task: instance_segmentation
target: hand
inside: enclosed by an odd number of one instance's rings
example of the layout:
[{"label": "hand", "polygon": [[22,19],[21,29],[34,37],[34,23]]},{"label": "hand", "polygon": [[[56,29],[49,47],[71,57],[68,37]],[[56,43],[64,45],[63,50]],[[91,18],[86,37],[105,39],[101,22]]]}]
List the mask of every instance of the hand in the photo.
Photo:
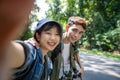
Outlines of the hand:
[{"label": "hand", "polygon": [[81,71],[79,71],[78,76],[81,77],[84,75],[84,68],[81,68]]},{"label": "hand", "polygon": [[39,44],[34,38],[30,38],[27,40],[24,41],[27,42],[33,45],[34,46],[38,49],[40,48],[39,45]]}]

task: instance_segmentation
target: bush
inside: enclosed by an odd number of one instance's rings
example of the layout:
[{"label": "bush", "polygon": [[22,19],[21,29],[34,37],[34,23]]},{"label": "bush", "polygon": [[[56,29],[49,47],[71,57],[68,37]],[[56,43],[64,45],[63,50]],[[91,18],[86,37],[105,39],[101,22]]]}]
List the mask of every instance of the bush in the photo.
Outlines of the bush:
[{"label": "bush", "polygon": [[27,40],[29,38],[33,37],[33,31],[32,33],[31,29],[28,28],[20,37],[21,40]]}]

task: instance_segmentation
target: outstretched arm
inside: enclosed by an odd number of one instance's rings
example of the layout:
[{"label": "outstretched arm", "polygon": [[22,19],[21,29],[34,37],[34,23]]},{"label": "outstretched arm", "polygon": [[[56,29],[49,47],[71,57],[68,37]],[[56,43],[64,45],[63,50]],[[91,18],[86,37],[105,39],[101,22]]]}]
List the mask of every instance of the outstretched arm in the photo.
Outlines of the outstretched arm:
[{"label": "outstretched arm", "polygon": [[[12,53],[12,51],[13,47],[16,47],[14,46],[19,44],[10,44],[13,45],[11,46],[11,50],[9,53],[8,46],[9,48],[8,43],[9,45],[11,40],[15,39],[19,32],[23,31],[23,30],[25,27],[25,25],[28,19],[30,12],[32,9],[34,4],[34,0],[10,0],[12,1],[7,0],[3,0],[1,1],[0,2],[0,80],[6,80],[6,78],[8,78],[7,72],[9,72],[8,68],[9,69],[10,67],[9,66],[13,67],[14,66],[15,68],[14,64],[15,65],[17,66],[15,67],[20,66],[20,64],[18,64],[12,63],[12,66],[8,64],[9,62],[9,59],[8,60],[7,58],[8,62],[6,62],[6,57],[7,57],[11,58],[9,57],[12,56],[14,60],[14,57],[12,55],[15,53]],[[21,57],[18,57],[19,53],[17,55],[16,53],[16,57],[14,61],[14,63],[16,59]],[[12,60],[10,60],[11,61],[10,63],[11,65]],[[11,55],[9,54],[11,53],[13,54]],[[21,63],[23,62],[19,62],[17,63]],[[8,51],[8,55],[7,53]]]},{"label": "outstretched arm", "polygon": [[9,0],[4,0],[0,1],[0,60],[4,53],[4,50],[2,50],[6,47],[10,40],[15,39],[18,34],[19,33],[24,30],[25,26],[26,22],[27,23],[29,16],[30,13],[34,5],[34,0],[16,0],[18,1],[12,0],[10,3]]},{"label": "outstretched arm", "polygon": [[8,55],[7,59],[9,64],[9,66],[12,70],[12,68],[17,68],[23,65],[23,64],[25,60],[25,55],[23,46],[21,44],[17,43],[14,41],[13,40],[7,48],[7,51],[6,52]]}]

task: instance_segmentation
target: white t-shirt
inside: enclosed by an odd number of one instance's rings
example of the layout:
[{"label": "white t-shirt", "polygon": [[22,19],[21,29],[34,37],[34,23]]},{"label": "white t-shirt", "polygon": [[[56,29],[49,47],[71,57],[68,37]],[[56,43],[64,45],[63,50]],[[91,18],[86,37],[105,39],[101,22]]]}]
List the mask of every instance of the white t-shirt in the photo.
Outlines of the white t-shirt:
[{"label": "white t-shirt", "polygon": [[60,79],[63,75],[63,64],[64,62],[64,71],[69,71],[70,69],[70,43],[68,44],[64,44],[64,48],[62,52],[63,61],[62,60],[60,71],[59,77]]}]

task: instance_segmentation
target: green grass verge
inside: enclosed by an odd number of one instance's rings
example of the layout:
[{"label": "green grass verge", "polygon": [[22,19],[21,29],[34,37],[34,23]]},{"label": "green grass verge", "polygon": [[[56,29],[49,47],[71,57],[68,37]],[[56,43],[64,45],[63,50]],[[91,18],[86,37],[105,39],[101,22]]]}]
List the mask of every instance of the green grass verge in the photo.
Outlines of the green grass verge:
[{"label": "green grass verge", "polygon": [[120,60],[120,55],[107,52],[102,52],[95,49],[92,50],[80,49],[80,51],[84,51],[85,52],[94,54],[107,57],[110,58],[117,60]]}]

